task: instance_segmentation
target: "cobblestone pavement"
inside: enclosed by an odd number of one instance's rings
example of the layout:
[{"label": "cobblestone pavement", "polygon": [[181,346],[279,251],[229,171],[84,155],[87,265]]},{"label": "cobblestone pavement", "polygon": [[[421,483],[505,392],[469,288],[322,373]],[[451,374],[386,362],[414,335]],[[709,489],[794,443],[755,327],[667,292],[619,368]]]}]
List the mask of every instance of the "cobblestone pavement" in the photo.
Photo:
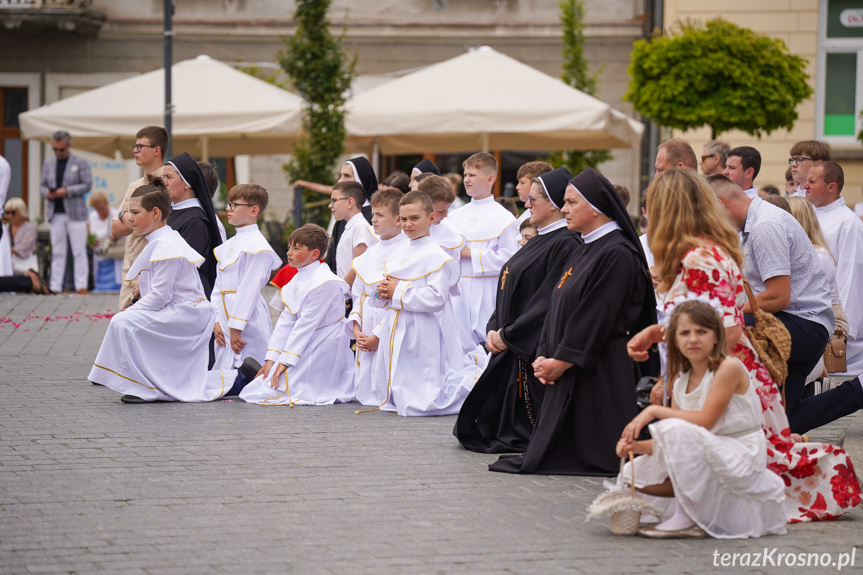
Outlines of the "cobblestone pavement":
[{"label": "cobblestone pavement", "polygon": [[[728,573],[831,572],[837,568],[721,567],[722,553],[803,553],[851,553],[855,544],[855,569],[863,568],[863,509],[835,522],[789,526],[789,535],[752,541],[656,541],[611,536],[603,523],[585,523],[585,507],[602,490],[598,479],[509,475],[488,472],[486,467],[495,457],[465,452],[451,435],[454,417],[402,418],[390,413],[353,414],[356,406],[266,408],[237,401],[201,405],[159,404],[141,406],[121,404],[113,391],[92,385],[85,380],[108,323],[101,315],[115,306],[115,295],[2,296],[0,303],[0,331],[0,563],[1,573],[110,573],[114,574],[279,573]],[[815,435],[840,442],[854,435],[860,443],[861,417],[855,415]]]}]

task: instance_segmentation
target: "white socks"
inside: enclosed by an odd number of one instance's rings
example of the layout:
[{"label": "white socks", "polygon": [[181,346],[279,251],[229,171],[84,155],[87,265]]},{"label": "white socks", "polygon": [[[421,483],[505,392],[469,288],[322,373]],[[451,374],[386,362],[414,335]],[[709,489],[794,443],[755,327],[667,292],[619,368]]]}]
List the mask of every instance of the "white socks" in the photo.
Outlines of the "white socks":
[{"label": "white socks", "polygon": [[685,512],[677,499],[675,497],[675,510],[673,515],[667,520],[656,525],[655,528],[660,531],[676,531],[688,528],[694,526],[695,524]]}]

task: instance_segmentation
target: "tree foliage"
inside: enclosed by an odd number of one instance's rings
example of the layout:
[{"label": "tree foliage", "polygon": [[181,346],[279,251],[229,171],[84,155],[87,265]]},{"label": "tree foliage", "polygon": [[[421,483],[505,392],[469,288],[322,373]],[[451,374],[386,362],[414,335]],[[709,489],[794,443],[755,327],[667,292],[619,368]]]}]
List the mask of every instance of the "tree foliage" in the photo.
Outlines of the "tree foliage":
[{"label": "tree foliage", "polygon": [[[278,55],[280,65],[290,79],[292,88],[307,102],[303,123],[304,139],[295,145],[293,159],[284,166],[292,182],[299,179],[328,184],[335,183],[336,162],[343,152],[345,135],[345,102],[355,73],[356,57],[349,58],[343,47],[344,29],[339,37],[330,34],[327,13],[332,0],[296,0],[294,16],[297,26],[295,33],[292,37],[283,38],[284,47]],[[305,192],[312,195],[305,200],[315,201],[321,198],[310,192]]]},{"label": "tree foliage", "polygon": [[714,137],[723,132],[736,129],[758,137],[780,128],[791,129],[798,116],[796,107],[813,93],[804,69],[807,62],[804,58],[790,54],[781,40],[763,35],[721,19],[714,19],[702,24],[690,21],[679,24],[678,30],[668,35],[659,35],[635,41],[629,71],[632,79],[624,99],[632,102],[636,110],[659,125],[684,130],[709,126]]},{"label": "tree foliage", "polygon": [[[584,53],[584,0],[561,0],[559,4],[560,8],[560,19],[563,31],[562,43],[563,67],[561,79],[569,85],[593,97],[597,93],[599,72],[590,73]],[[555,167],[566,167],[572,174],[576,174],[589,167],[594,168],[599,164],[609,160],[613,157],[608,150],[589,150],[585,151],[553,151],[546,160]]]}]

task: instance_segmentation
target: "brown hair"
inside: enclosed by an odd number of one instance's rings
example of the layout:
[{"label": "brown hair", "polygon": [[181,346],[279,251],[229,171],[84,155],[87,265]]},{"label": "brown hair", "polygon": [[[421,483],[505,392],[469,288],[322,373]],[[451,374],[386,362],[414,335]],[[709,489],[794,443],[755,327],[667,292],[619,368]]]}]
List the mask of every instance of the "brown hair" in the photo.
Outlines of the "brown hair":
[{"label": "brown hair", "polygon": [[257,184],[249,183],[251,184],[240,184],[235,186],[228,192],[227,201],[234,202],[237,200],[243,200],[259,207],[259,212],[263,212],[266,208],[268,204],[268,194],[266,189]]},{"label": "brown hair", "polygon": [[519,217],[518,209],[514,199],[507,197],[498,197],[494,199],[501,205],[510,212],[517,218]]},{"label": "brown hair", "polygon": [[790,214],[792,213],[787,199],[777,194],[767,194],[769,195],[762,196],[761,199],[766,202],[770,203],[781,209],[782,209]]},{"label": "brown hair", "polygon": [[433,203],[443,202],[450,204],[454,202],[456,197],[451,185],[447,179],[441,176],[432,174],[420,181],[417,177],[418,185],[418,191],[428,194]]},{"label": "brown hair", "polygon": [[97,205],[108,205],[109,203],[107,196],[104,193],[96,191],[91,193],[89,197],[88,204],[91,207],[96,208]]},{"label": "brown hair", "polygon": [[662,173],[648,188],[647,199],[647,210],[649,215],[648,240],[656,262],[655,269],[661,279],[658,291],[663,292],[670,288],[679,270],[684,255],[695,246],[702,245],[705,239],[719,245],[740,267],[743,257],[739,246],[738,233],[731,225],[713,190],[703,178],[693,171],[675,168]]},{"label": "brown hair", "polygon": [[382,189],[375,193],[372,197],[370,201],[372,208],[379,206],[385,206],[393,215],[398,216],[400,202],[405,195],[397,189]]},{"label": "brown hair", "polygon": [[352,198],[357,209],[361,209],[366,199],[365,190],[360,182],[350,181],[343,181],[337,183],[332,187],[333,191],[341,191],[345,197]]},{"label": "brown hair", "polygon": [[327,250],[329,239],[326,230],[315,224],[306,224],[296,229],[290,234],[287,242],[289,246],[307,247],[310,250],[319,250],[319,259],[324,256]]},{"label": "brown hair", "polygon": [[841,193],[844,186],[844,171],[838,163],[829,160],[827,161],[819,161],[813,164],[812,168],[819,166],[823,168],[822,178],[826,184],[837,183],[837,192]]},{"label": "brown hair", "polygon": [[160,186],[162,180],[155,178],[152,183],[142,185],[135,189],[129,199],[139,199],[142,208],[148,212],[152,212],[154,208],[158,208],[161,213],[161,220],[165,221],[172,211],[170,194],[164,188]]},{"label": "brown hair", "polygon": [[542,161],[534,161],[523,164],[518,170],[516,178],[519,180],[525,177],[529,178],[531,180],[540,176],[553,170],[552,166],[546,162]]},{"label": "brown hair", "polygon": [[485,171],[487,171],[496,175],[498,168],[498,163],[494,156],[486,152],[478,152],[467,158],[463,163],[463,168],[473,168]]},{"label": "brown hair", "polygon": [[794,157],[798,157],[802,156],[811,158],[813,160],[827,161],[831,160],[831,149],[829,144],[825,142],[816,140],[805,140],[797,142],[793,145],[790,151],[790,156]]},{"label": "brown hair", "polygon": [[160,149],[160,157],[164,158],[169,142],[169,136],[167,131],[165,128],[158,126],[148,126],[139,130],[136,135],[136,139],[146,138],[152,146],[158,146]]},{"label": "brown hair", "polygon": [[681,353],[676,341],[676,336],[681,315],[687,315],[691,321],[697,325],[713,331],[716,337],[716,345],[708,357],[708,370],[716,370],[725,357],[725,329],[719,316],[714,308],[708,304],[701,301],[690,300],[680,303],[673,309],[666,334],[668,367],[666,372],[669,378],[674,378],[679,374],[692,368],[688,359]]},{"label": "brown hair", "polygon": [[399,203],[399,207],[415,204],[419,204],[425,213],[429,216],[433,211],[432,201],[428,194],[418,191],[412,191],[402,197]]},{"label": "brown hair", "polygon": [[198,161],[197,163],[201,171],[211,198],[215,196],[219,186],[219,179],[217,170],[211,163],[203,161]]},{"label": "brown hair", "polygon": [[404,194],[410,191],[410,178],[406,173],[397,170],[393,172],[380,183],[379,188],[386,187],[395,188]]},{"label": "brown hair", "polygon": [[612,185],[620,197],[623,202],[625,208],[627,207],[630,201],[630,193],[628,189],[624,186],[620,185]]},{"label": "brown hair", "polygon": [[785,182],[789,182],[793,181],[793,176],[791,167],[790,166],[786,169],[785,174]]},{"label": "brown hair", "polygon": [[679,138],[673,138],[664,142],[658,146],[658,150],[665,149],[668,159],[673,167],[677,167],[680,162],[687,168],[693,170],[697,170],[698,166],[698,159],[692,147],[686,140]]},{"label": "brown hair", "polygon": [[528,228],[533,227],[533,228],[538,230],[538,226],[537,225],[532,223],[529,217],[520,224],[519,229],[520,232]]}]

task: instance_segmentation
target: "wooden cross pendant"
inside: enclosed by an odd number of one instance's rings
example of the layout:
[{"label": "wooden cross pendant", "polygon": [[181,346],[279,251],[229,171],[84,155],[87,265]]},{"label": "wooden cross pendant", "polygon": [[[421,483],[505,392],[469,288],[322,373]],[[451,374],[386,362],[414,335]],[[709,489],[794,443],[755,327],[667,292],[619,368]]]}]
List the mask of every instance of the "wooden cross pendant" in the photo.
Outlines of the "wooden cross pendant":
[{"label": "wooden cross pendant", "polygon": [[503,290],[505,285],[506,280],[509,273],[508,268],[508,266],[503,273],[502,276],[501,284],[501,288],[499,289]]},{"label": "wooden cross pendant", "polygon": [[573,270],[572,266],[570,269],[565,272],[560,281],[557,289],[561,289],[564,284],[567,280],[572,274],[572,268]]}]

